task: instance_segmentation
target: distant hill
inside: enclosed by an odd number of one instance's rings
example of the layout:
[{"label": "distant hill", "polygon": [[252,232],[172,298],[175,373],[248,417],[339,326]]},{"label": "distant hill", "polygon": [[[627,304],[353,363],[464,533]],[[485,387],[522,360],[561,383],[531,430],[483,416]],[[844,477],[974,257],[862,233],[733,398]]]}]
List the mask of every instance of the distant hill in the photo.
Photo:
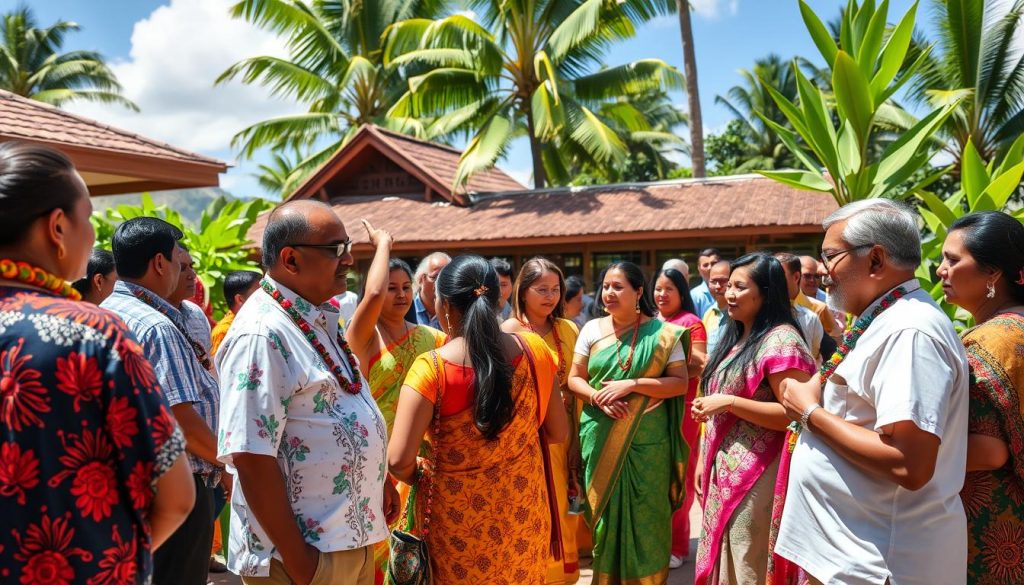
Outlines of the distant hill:
[{"label": "distant hill", "polygon": [[[151,192],[150,196],[156,205],[165,205],[179,212],[183,219],[194,225],[198,223],[203,210],[212,202],[219,197],[223,196],[230,200],[238,199],[229,192],[219,187],[172,190]],[[133,194],[102,196],[92,198],[94,210],[98,212],[120,205],[140,205],[142,198],[142,193]]]}]

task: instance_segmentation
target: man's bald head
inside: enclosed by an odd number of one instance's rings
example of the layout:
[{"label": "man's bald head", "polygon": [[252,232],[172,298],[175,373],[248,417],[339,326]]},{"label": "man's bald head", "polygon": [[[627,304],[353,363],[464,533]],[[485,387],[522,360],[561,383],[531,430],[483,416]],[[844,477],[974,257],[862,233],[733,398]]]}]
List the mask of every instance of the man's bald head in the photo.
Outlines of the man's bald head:
[{"label": "man's bald head", "polygon": [[320,201],[307,199],[285,202],[271,212],[263,235],[262,250],[262,261],[266,269],[272,267],[279,261],[282,250],[287,246],[310,241],[325,231],[337,228],[342,223],[330,206]]},{"label": "man's bald head", "polygon": [[687,263],[683,260],[679,258],[673,258],[668,260],[663,264],[662,269],[663,270],[673,269],[678,271],[683,274],[684,279],[689,280],[689,268]]}]

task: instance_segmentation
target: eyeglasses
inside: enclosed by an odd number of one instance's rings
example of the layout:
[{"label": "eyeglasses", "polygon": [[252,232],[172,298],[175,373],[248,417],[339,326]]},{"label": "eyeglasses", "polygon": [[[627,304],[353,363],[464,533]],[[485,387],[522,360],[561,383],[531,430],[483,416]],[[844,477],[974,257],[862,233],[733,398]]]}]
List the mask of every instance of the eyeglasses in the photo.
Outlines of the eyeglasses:
[{"label": "eyeglasses", "polygon": [[827,269],[831,270],[835,259],[842,255],[850,253],[854,251],[874,246],[874,244],[865,244],[846,249],[828,253],[822,252],[820,256]]},{"label": "eyeglasses", "polygon": [[530,290],[541,296],[546,297],[559,297],[561,294],[561,289],[558,287],[550,288],[540,288],[530,287]]},{"label": "eyeglasses", "polygon": [[816,273],[805,273],[801,274],[801,278],[805,280],[812,281],[817,281],[821,280],[822,276]]},{"label": "eyeglasses", "polygon": [[350,253],[353,243],[351,239],[348,239],[343,242],[327,244],[305,244],[301,243],[295,244],[289,244],[290,247],[303,247],[320,249],[333,251],[338,258]]}]

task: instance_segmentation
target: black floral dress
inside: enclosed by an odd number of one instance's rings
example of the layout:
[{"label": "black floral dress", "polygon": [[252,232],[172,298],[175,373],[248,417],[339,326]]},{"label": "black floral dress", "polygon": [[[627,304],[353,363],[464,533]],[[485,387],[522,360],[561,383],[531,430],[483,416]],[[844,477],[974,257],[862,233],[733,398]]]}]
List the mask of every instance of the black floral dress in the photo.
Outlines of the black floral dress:
[{"label": "black floral dress", "polygon": [[28,289],[0,287],[0,576],[0,583],[114,585],[149,582],[152,571],[149,516],[156,481],[184,450],[184,440],[139,346],[118,316],[92,305]]}]

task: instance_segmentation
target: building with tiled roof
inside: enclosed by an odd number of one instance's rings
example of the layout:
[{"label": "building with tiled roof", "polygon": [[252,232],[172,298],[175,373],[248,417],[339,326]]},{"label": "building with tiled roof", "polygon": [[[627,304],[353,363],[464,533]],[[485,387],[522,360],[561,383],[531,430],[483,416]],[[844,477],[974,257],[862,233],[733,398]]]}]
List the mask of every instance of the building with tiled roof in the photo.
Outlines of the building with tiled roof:
[{"label": "building with tiled roof", "polygon": [[150,191],[219,186],[219,175],[228,168],[224,162],[194,153],[77,115],[43,103],[0,90],[0,141],[23,140],[55,147],[69,156],[94,196]]},{"label": "building with tiled roof", "polygon": [[[459,155],[454,149],[417,140],[368,126],[288,198],[317,198],[330,203],[347,226],[362,273],[373,254],[359,218],[389,230],[396,238],[392,253],[413,262],[435,250],[505,257],[518,266],[534,255],[543,255],[561,265],[568,274],[581,274],[587,282],[612,260],[628,259],[650,271],[669,258],[683,256],[693,261],[698,250],[714,245],[729,257],[760,249],[810,252],[818,248],[822,234],[821,221],[838,206],[828,195],[797,190],[757,175],[538,190],[526,189],[498,169],[473,178],[466,189],[454,193],[451,188]],[[258,246],[262,239],[266,215],[253,226],[249,238]]]}]

